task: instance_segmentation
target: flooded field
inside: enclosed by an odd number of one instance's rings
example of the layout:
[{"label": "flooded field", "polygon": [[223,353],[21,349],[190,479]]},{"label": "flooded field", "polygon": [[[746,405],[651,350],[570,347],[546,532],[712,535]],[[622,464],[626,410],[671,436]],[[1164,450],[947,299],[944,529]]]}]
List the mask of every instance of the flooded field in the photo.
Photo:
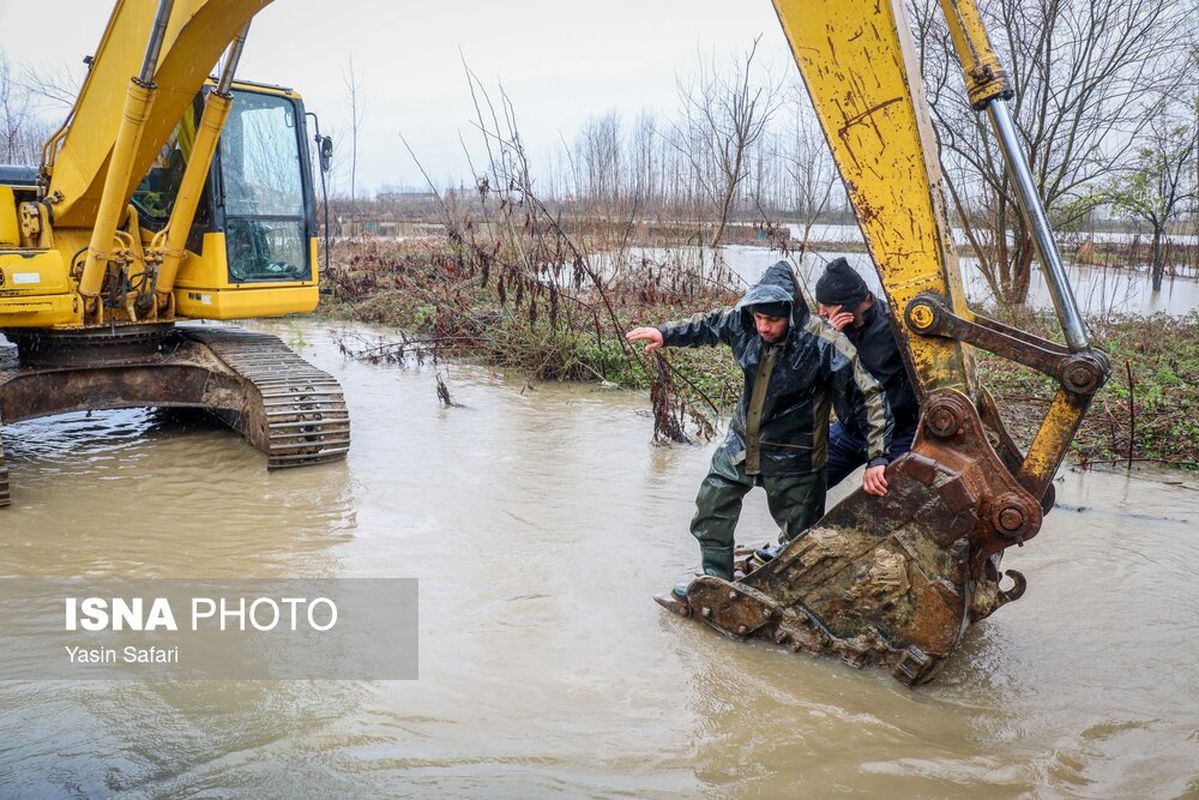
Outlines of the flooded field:
[{"label": "flooded field", "polygon": [[[1078,304],[1084,314],[1152,314],[1158,312],[1181,316],[1199,307],[1199,281],[1192,278],[1166,276],[1161,293],[1153,293],[1149,274],[1145,272],[1116,268],[1067,264],[1066,270]],[[807,255],[803,260],[791,258],[811,300],[815,284],[826,263],[842,255],[853,265],[875,292],[881,294],[881,286],[868,253],[830,252]],[[741,281],[751,285],[771,265],[780,259],[780,254],[765,247],[730,245],[722,248],[719,254],[723,264]],[[640,258],[643,254],[655,260],[682,263],[693,269],[713,270],[713,251],[683,248],[672,251],[654,248],[632,250],[632,258]],[[962,256],[960,263],[966,293],[971,303],[981,306],[994,304],[994,298],[974,258]],[[1027,305],[1032,308],[1051,309],[1053,305],[1043,274],[1037,266],[1033,268]]]},{"label": "flooded field", "polygon": [[[268,474],[262,455],[219,427],[184,427],[145,411],[76,415],[4,428],[15,504],[0,512],[0,576],[241,577],[412,577],[420,579],[420,678],[401,682],[0,683],[0,797],[828,797],[1199,797],[1199,595],[1199,478],[1188,472],[1151,477],[1063,472],[1058,503],[1037,539],[1004,561],[1029,577],[1027,595],[972,630],[963,649],[932,687],[908,691],[887,676],[756,644],[739,644],[660,610],[650,598],[692,568],[698,551],[685,529],[711,447],[653,447],[645,396],[586,385],[527,385],[477,367],[439,367],[459,408],[441,408],[435,392],[436,367],[401,369],[344,362],[322,323],[267,326],[342,382],[352,409],[354,444],[346,463]],[[756,542],[772,535],[763,495],[749,496],[738,538]]]},{"label": "flooded field", "polygon": [[[1067,263],[1066,272],[1081,310],[1085,314],[1150,314],[1158,312],[1181,315],[1199,307],[1199,282],[1192,278],[1166,276],[1160,293],[1153,293],[1149,275],[1145,272]],[[822,253],[797,262],[802,279],[806,279],[810,296],[826,262],[843,254],[877,294],[881,292],[881,286],[868,253]],[[737,274],[751,283],[778,259],[778,254],[763,247],[731,247],[724,247],[724,259]],[[978,266],[977,259],[963,257],[960,262],[967,297],[977,305],[993,305],[995,300]],[[1035,265],[1029,287],[1028,306],[1032,308],[1054,308],[1042,271]]]}]

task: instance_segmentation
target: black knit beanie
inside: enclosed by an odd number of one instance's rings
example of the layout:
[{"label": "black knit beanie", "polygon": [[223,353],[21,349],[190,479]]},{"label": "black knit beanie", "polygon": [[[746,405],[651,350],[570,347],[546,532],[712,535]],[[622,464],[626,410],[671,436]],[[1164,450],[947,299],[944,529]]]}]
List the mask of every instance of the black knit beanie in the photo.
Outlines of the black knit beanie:
[{"label": "black knit beanie", "polygon": [[865,282],[843,257],[838,257],[827,265],[824,272],[817,282],[815,293],[818,304],[831,306],[839,305],[848,310],[852,310],[868,296],[869,290]]}]

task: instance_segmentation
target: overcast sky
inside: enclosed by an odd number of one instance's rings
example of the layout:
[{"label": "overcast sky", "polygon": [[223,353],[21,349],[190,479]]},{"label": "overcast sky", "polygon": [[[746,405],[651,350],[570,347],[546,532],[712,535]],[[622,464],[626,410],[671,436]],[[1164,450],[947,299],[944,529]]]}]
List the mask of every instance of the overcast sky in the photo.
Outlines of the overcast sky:
[{"label": "overcast sky", "polygon": [[[463,74],[462,57],[485,82],[501,79],[515,106],[524,139],[534,157],[545,158],[563,135],[569,140],[589,116],[616,109],[629,120],[644,107],[668,116],[677,107],[676,76],[694,70],[698,52],[725,58],[748,48],[759,34],[761,61],[777,72],[794,68],[770,0],[610,0],[584,3],[567,0],[444,0],[420,3],[401,0],[276,0],[255,19],[238,77],[293,86],[304,95],[307,108],[319,114],[324,128],[339,133],[338,148],[348,154],[348,107],[343,75],[352,56],[365,107],[359,140],[359,184],[373,190],[382,185],[419,184],[421,178],[397,139],[401,129],[436,180],[468,177],[458,132],[469,136],[473,109]],[[0,0],[0,43],[11,62],[36,66],[76,65],[96,48],[112,4],[103,0]]]}]

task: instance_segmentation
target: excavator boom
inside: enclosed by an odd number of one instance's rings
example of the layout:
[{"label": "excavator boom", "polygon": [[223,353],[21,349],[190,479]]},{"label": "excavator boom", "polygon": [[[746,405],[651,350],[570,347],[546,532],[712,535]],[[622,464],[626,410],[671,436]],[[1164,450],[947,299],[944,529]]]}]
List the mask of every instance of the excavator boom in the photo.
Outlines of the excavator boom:
[{"label": "excavator boom", "polygon": [[[937,147],[902,3],[855,0],[816,2],[777,0],[775,5],[849,196],[891,309],[903,309],[917,296],[927,293],[939,295],[954,312],[969,314],[945,209]],[[910,372],[922,395],[945,387],[973,395],[977,384],[971,348],[957,341],[917,336],[903,326],[898,331]]]},{"label": "excavator boom", "polygon": [[[160,0],[120,0],[114,9],[67,123],[61,132],[47,144],[44,167],[56,225],[65,228],[86,228],[94,224],[123,116],[113,111],[123,107],[130,78],[139,75]],[[270,0],[176,0],[172,5],[151,77],[158,91],[136,149],[129,155],[130,171],[121,184],[117,205],[123,210],[139,181],[148,171],[187,108],[191,104],[229,43]]]}]

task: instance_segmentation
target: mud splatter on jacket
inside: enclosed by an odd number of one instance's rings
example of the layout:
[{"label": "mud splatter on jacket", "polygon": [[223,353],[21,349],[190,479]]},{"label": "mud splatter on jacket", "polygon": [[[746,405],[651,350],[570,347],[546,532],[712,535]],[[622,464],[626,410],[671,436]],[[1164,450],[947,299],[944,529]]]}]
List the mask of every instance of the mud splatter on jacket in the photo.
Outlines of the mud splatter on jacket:
[{"label": "mud splatter on jacket", "polygon": [[[694,316],[687,320],[662,324],[659,328],[666,346],[713,346],[723,343],[730,347],[744,375],[744,387],[722,447],[735,464],[745,461],[748,474],[778,475],[801,474],[825,468],[830,407],[836,397],[838,407],[853,415],[866,435],[870,465],[887,463],[892,429],[891,413],[880,384],[865,370],[849,340],[822,320],[811,315],[786,261],[774,264],[733,308]],[[792,307],[788,334],[780,342],[769,346],[757,333],[749,306],[783,301]],[[767,381],[765,391],[753,392],[760,375]]]}]

